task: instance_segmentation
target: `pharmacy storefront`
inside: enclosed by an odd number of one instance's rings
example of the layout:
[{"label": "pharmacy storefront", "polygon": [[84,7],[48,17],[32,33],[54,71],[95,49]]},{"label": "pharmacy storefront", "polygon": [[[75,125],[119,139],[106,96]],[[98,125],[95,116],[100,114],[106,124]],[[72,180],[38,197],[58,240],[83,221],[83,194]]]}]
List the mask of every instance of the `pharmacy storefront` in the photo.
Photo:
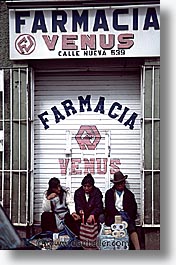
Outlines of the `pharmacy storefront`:
[{"label": "pharmacy storefront", "polygon": [[[106,191],[111,185],[110,180],[115,172],[120,169],[123,173],[128,175],[127,185],[134,192],[138,205],[138,214],[137,225],[159,225],[158,206],[153,204],[153,199],[159,191],[158,182],[159,171],[157,162],[155,160],[159,130],[158,124],[159,118],[158,110],[159,98],[159,67],[158,60],[160,56],[160,26],[159,5],[141,5],[123,6],[61,7],[43,8],[9,8],[10,44],[10,60],[15,61],[16,72],[12,71],[13,83],[18,83],[18,92],[15,92],[17,117],[20,121],[17,126],[13,120],[11,129],[18,135],[19,143],[23,141],[27,148],[21,147],[17,154],[18,173],[26,179],[25,190],[25,201],[29,200],[28,218],[19,219],[16,223],[27,223],[36,224],[40,222],[41,208],[43,194],[51,177],[58,177],[63,185],[70,187],[72,194],[81,184],[82,179],[89,171],[95,177],[95,185],[99,187],[104,195]],[[24,202],[20,198],[19,203],[20,210],[24,207]],[[150,192],[144,192],[147,184],[151,186]],[[12,106],[11,112],[15,113],[15,106]],[[24,162],[20,157],[24,151]],[[23,191],[21,186],[19,193]]]}]

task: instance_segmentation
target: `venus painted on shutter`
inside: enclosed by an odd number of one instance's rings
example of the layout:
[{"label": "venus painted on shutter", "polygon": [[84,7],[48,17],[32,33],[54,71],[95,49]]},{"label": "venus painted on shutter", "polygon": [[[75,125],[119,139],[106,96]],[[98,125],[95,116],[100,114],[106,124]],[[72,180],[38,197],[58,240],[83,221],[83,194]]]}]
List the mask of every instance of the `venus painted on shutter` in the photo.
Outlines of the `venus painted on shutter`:
[{"label": "venus painted on shutter", "polygon": [[35,83],[35,96],[34,109],[35,113],[34,130],[34,166],[35,188],[34,193],[35,211],[34,216],[36,221],[40,221],[42,195],[47,186],[48,180],[52,177],[58,177],[61,181],[62,185],[70,187],[72,194],[81,184],[82,179],[89,171],[94,176],[96,185],[100,188],[103,194],[110,187],[113,174],[119,167],[123,173],[128,175],[128,184],[130,188],[135,194],[138,204],[140,213],[140,189],[141,185],[140,174],[140,151],[141,147],[140,124],[140,115],[141,111],[140,100],[140,81],[137,72],[126,72],[125,71],[116,73],[98,72],[93,74],[81,73],[72,74],[37,72]]}]

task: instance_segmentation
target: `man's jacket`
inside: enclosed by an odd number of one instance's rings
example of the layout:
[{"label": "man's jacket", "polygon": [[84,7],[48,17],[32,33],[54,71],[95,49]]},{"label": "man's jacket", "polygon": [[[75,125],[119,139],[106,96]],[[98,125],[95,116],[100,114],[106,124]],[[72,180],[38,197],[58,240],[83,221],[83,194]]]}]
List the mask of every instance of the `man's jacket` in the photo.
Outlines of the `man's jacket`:
[{"label": "man's jacket", "polygon": [[[115,207],[115,188],[114,186],[105,192],[105,222],[108,226],[114,223],[114,219],[115,215],[120,215],[118,211]],[[124,191],[123,200],[123,210],[128,213],[128,216],[133,220],[135,220],[137,215],[137,204],[134,195],[130,190],[125,187]]]},{"label": "man's jacket", "polygon": [[83,210],[84,212],[85,222],[89,215],[94,215],[96,220],[98,219],[99,215],[103,213],[103,203],[102,199],[103,197],[101,192],[100,189],[94,186],[91,192],[90,192],[88,201],[86,201],[85,192],[82,186],[76,190],[74,196],[75,205],[75,209],[78,215],[80,210]]}]

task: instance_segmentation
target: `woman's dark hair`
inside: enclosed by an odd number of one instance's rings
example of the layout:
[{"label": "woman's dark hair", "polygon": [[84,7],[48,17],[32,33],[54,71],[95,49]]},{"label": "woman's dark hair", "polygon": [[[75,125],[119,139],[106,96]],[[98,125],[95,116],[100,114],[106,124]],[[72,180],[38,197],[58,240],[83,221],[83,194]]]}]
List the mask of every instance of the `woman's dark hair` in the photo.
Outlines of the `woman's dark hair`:
[{"label": "woman's dark hair", "polygon": [[[49,186],[47,192],[47,196],[48,196],[55,191],[52,190],[59,187],[57,186],[60,186],[60,180],[58,178],[54,177],[50,179],[48,183]],[[60,201],[61,205],[63,201],[63,193],[66,192],[61,186],[61,188],[60,193],[58,194]]]},{"label": "woman's dark hair", "polygon": [[91,184],[89,185],[94,186],[94,179],[90,173],[88,173],[83,179],[81,185],[82,183],[82,187],[83,186],[87,184]]}]

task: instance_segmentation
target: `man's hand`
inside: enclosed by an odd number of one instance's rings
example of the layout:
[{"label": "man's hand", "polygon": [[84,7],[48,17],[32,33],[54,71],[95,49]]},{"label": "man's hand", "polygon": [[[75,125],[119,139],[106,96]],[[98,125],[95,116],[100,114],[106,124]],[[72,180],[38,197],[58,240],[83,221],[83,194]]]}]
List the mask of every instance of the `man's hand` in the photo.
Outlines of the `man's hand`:
[{"label": "man's hand", "polygon": [[85,211],[81,210],[80,209],[79,214],[81,216],[81,220],[83,224],[84,222],[84,212]]},{"label": "man's hand", "polygon": [[88,219],[87,218],[87,223],[90,224],[94,224],[95,223],[95,219],[94,215],[90,215]]},{"label": "man's hand", "polygon": [[84,215],[84,211],[82,210],[80,210],[79,213],[80,215]]}]

